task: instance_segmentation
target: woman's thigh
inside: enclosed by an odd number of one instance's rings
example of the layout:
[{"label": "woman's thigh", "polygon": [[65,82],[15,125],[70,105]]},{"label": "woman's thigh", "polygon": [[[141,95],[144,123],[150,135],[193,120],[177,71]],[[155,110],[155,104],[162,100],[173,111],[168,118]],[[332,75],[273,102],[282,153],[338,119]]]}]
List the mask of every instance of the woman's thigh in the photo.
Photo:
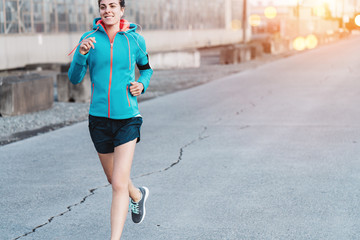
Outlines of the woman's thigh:
[{"label": "woman's thigh", "polygon": [[99,153],[98,154],[99,158],[103,168],[105,174],[110,184],[111,184],[112,179],[113,167],[114,157],[114,153],[103,154]]},{"label": "woman's thigh", "polygon": [[137,139],[135,139],[131,141],[116,147],[115,148],[113,162],[112,181],[114,182],[115,181],[120,184],[125,184],[127,185],[130,178],[131,167],[135,150],[136,143]]}]

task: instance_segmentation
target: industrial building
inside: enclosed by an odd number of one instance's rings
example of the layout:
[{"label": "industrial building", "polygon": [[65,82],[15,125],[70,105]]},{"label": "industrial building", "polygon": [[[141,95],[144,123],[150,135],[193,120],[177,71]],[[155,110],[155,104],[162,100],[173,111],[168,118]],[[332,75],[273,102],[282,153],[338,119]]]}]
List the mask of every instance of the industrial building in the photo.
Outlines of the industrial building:
[{"label": "industrial building", "polygon": [[[91,29],[93,19],[99,15],[97,0],[0,0],[0,50],[1,56],[0,63],[0,70],[18,68],[28,64],[47,63],[51,62],[58,63],[66,63],[72,60],[66,55],[77,43],[82,33]],[[146,39],[151,52],[186,51],[202,47],[229,44],[242,41],[244,31],[242,25],[246,26],[246,31],[250,37],[250,28],[247,23],[243,24],[244,0],[186,0],[182,1],[174,0],[157,0],[153,1],[143,0],[126,0],[125,18],[140,25],[139,29]]]}]

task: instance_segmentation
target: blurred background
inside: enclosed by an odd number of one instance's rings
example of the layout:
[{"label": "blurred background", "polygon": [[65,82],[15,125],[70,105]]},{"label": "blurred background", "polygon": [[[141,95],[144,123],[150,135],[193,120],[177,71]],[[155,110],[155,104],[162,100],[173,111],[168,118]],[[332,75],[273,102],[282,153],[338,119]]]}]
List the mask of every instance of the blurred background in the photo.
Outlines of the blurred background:
[{"label": "blurred background", "polygon": [[[207,0],[126,0],[125,19],[139,25],[138,32],[145,37],[152,68],[157,70],[186,69],[197,69],[205,65],[233,65],[268,56],[277,56],[316,48],[321,45],[342,39],[359,32],[360,26],[360,0]],[[52,107],[52,100],[59,101],[85,102],[90,100],[89,86],[89,76],[86,77],[83,86],[70,86],[66,73],[73,56],[68,54],[77,44],[82,34],[92,29],[93,19],[99,16],[97,0],[0,0],[0,115],[5,116],[17,115],[44,109],[46,107],[24,107],[30,102],[45,102],[44,96],[39,100],[29,100],[29,98],[49,91],[47,107]],[[13,110],[15,103],[7,103],[15,96],[19,96],[23,92],[9,93],[11,87],[6,87],[4,83],[11,85],[11,81],[5,79],[11,76],[28,74],[32,71],[44,75],[50,76],[49,90],[34,85],[36,77],[22,77],[29,81],[25,89],[33,88],[34,92],[18,103],[18,110]],[[226,72],[236,72],[239,67],[236,66]],[[219,67],[218,72],[227,68]],[[201,79],[195,77],[188,79]],[[160,95],[154,92],[154,96]],[[161,78],[156,75],[155,79]]]},{"label": "blurred background", "polygon": [[[360,12],[359,0],[243,0],[185,0],[181,1],[171,0],[158,0],[154,1],[140,0],[134,1],[128,0],[125,18],[140,25],[147,40],[150,49],[154,52],[179,50],[218,46],[259,40],[266,41],[273,45],[281,45],[276,48],[294,48],[298,50],[316,47],[320,42],[327,41],[331,38],[360,28],[355,20]],[[0,70],[23,67],[29,64],[46,63],[65,63],[72,60],[65,55],[76,45],[81,33],[91,29],[93,19],[98,16],[97,0],[0,0]]]}]

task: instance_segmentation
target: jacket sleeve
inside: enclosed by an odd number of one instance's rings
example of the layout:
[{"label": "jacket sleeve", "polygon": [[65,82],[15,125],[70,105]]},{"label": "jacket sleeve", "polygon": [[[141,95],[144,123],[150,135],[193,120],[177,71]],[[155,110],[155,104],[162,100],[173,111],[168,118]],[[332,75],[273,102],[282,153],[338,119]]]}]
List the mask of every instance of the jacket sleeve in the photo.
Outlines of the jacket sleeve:
[{"label": "jacket sleeve", "polygon": [[137,59],[136,61],[140,74],[140,78],[139,76],[138,82],[142,83],[144,87],[142,94],[145,92],[149,85],[151,76],[152,76],[153,72],[149,64],[149,59],[148,55],[146,51],[146,46],[144,38],[140,35],[138,35],[138,41],[139,47],[137,55]]},{"label": "jacket sleeve", "polygon": [[[79,52],[80,44],[79,45],[74,54],[73,61],[72,61],[68,72],[68,76],[71,83],[76,84],[80,83],[83,79],[87,71],[87,59],[89,55],[89,53],[88,53],[85,55],[83,55]],[[83,40],[83,36],[80,40],[80,42]]]}]

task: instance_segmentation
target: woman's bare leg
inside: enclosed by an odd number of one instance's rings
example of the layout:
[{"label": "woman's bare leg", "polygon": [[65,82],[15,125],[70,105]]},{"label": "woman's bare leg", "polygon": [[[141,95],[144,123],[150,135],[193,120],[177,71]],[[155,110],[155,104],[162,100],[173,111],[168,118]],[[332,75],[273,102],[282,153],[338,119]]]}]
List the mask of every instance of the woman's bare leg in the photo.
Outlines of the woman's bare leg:
[{"label": "woman's bare leg", "polygon": [[112,180],[113,165],[114,153],[103,154],[99,153],[98,154],[99,158],[103,168],[105,174],[109,183],[111,184]]},{"label": "woman's bare leg", "polygon": [[[114,153],[104,154],[102,154],[98,153],[103,169],[109,183],[111,184],[112,175],[113,171],[113,161]],[[140,200],[141,196],[140,190],[138,188],[134,186],[130,178],[129,179],[129,194],[131,198],[134,202],[138,202]]]},{"label": "woman's bare leg", "polygon": [[120,239],[123,229],[125,223],[126,217],[128,211],[129,199],[129,195],[133,201],[138,202],[141,198],[141,194],[138,188],[135,187],[130,179],[130,172],[136,144],[136,139],[123,145],[116,147],[114,153],[104,154],[98,154],[106,176],[110,184],[112,184],[113,195],[111,209],[111,240],[116,240]]},{"label": "woman's bare leg", "polygon": [[140,188],[135,187],[132,182],[130,178],[129,180],[129,194],[131,199],[135,202],[137,202],[141,200],[141,193],[139,189]]},{"label": "woman's bare leg", "polygon": [[112,193],[111,218],[111,240],[119,240],[121,236],[125,222],[128,210],[129,200],[129,183],[131,167],[135,149],[136,144],[136,140],[127,143],[119,146],[115,148],[113,162],[113,170],[111,179],[112,187]]}]

